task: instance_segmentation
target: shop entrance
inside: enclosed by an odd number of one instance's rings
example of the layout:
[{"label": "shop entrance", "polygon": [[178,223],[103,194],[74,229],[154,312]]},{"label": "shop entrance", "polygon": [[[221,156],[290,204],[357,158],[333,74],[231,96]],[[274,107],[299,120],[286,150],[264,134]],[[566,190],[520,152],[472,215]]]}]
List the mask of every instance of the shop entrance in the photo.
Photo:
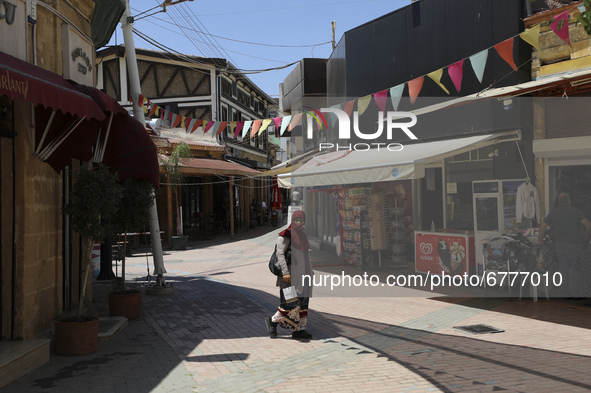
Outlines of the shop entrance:
[{"label": "shop entrance", "polygon": [[443,199],[442,174],[442,167],[437,168],[429,168],[425,169],[425,177],[421,179],[422,218],[421,227],[422,230],[430,230],[432,221],[436,229],[444,227],[444,215],[442,203]]},{"label": "shop entrance", "polygon": [[582,211],[588,219],[591,219],[591,165],[570,165],[568,166],[554,166],[550,167],[550,177],[549,188],[550,192],[549,199],[550,211],[556,206],[556,198],[560,193],[565,192],[569,194],[571,199],[571,204]]}]

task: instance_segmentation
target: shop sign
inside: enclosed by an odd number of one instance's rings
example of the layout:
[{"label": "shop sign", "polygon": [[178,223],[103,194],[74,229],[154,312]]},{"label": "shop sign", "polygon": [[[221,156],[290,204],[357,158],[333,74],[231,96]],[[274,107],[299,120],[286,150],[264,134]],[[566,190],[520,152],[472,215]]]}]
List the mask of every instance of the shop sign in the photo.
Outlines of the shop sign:
[{"label": "shop sign", "polygon": [[80,84],[89,85],[93,85],[93,60],[92,58],[93,48],[86,38],[82,36],[75,31],[68,25],[64,24],[62,28],[63,60],[63,78],[70,79]]},{"label": "shop sign", "polygon": [[466,259],[467,251],[466,237],[462,236],[453,236],[417,233],[415,243],[416,270],[420,272],[429,272],[432,274],[440,274],[444,272],[447,274],[462,274],[467,271],[466,266]]},{"label": "shop sign", "polygon": [[78,47],[73,50],[71,54],[72,60],[72,61],[76,62],[77,58],[81,58],[84,63],[84,64],[79,63],[77,64],[78,72],[79,72],[85,75],[90,71],[92,71],[92,63],[90,59],[87,55],[86,52],[84,52],[82,48]]}]

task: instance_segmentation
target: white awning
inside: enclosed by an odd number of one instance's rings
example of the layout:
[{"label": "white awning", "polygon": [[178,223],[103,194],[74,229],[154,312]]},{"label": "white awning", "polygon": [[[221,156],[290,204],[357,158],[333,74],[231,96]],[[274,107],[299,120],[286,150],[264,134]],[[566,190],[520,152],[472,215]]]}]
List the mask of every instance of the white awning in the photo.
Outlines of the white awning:
[{"label": "white awning", "polygon": [[288,174],[277,176],[281,178],[291,176],[292,180],[292,186],[304,186],[308,187],[325,185],[348,184],[400,180],[420,178],[425,177],[425,168],[428,164],[435,163],[445,158],[499,142],[508,140],[507,137],[515,136],[512,140],[516,140],[520,138],[518,130],[516,132],[493,135],[481,135],[455,139],[403,145],[403,149],[399,151],[390,151],[384,147],[379,150],[373,149],[369,151],[355,151],[337,160],[325,164],[310,168],[303,167]]}]

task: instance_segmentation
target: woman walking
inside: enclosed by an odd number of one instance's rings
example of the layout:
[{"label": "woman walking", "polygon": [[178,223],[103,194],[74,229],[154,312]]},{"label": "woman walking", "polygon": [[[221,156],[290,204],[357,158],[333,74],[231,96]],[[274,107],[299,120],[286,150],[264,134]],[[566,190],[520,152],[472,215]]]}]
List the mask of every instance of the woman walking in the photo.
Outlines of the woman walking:
[{"label": "woman walking", "polygon": [[[277,256],[282,269],[282,276],[277,278],[276,286],[280,287],[280,305],[276,313],[271,317],[266,317],[266,323],[270,336],[277,337],[277,325],[292,330],[292,339],[309,339],[313,336],[306,331],[309,299],[312,291],[312,281],[313,273],[309,258],[309,243],[306,235],[303,231],[306,217],[304,211],[298,210],[293,213],[291,224],[288,228],[280,233],[277,242]],[[297,300],[287,304],[282,290],[292,285],[295,286],[298,296]],[[291,245],[291,265],[287,264],[285,255]],[[305,274],[311,279],[302,279]]]}]

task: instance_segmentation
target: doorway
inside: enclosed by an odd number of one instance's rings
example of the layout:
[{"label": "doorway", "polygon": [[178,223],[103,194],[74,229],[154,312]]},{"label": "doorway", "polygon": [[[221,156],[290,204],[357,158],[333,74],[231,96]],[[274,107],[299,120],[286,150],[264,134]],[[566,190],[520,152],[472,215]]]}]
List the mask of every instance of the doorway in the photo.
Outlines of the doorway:
[{"label": "doorway", "polygon": [[442,172],[441,166],[436,168],[425,168],[425,177],[421,179],[421,198],[422,216],[421,229],[428,231],[431,227],[431,222],[434,222],[435,228],[443,228],[444,224],[443,199]]}]

